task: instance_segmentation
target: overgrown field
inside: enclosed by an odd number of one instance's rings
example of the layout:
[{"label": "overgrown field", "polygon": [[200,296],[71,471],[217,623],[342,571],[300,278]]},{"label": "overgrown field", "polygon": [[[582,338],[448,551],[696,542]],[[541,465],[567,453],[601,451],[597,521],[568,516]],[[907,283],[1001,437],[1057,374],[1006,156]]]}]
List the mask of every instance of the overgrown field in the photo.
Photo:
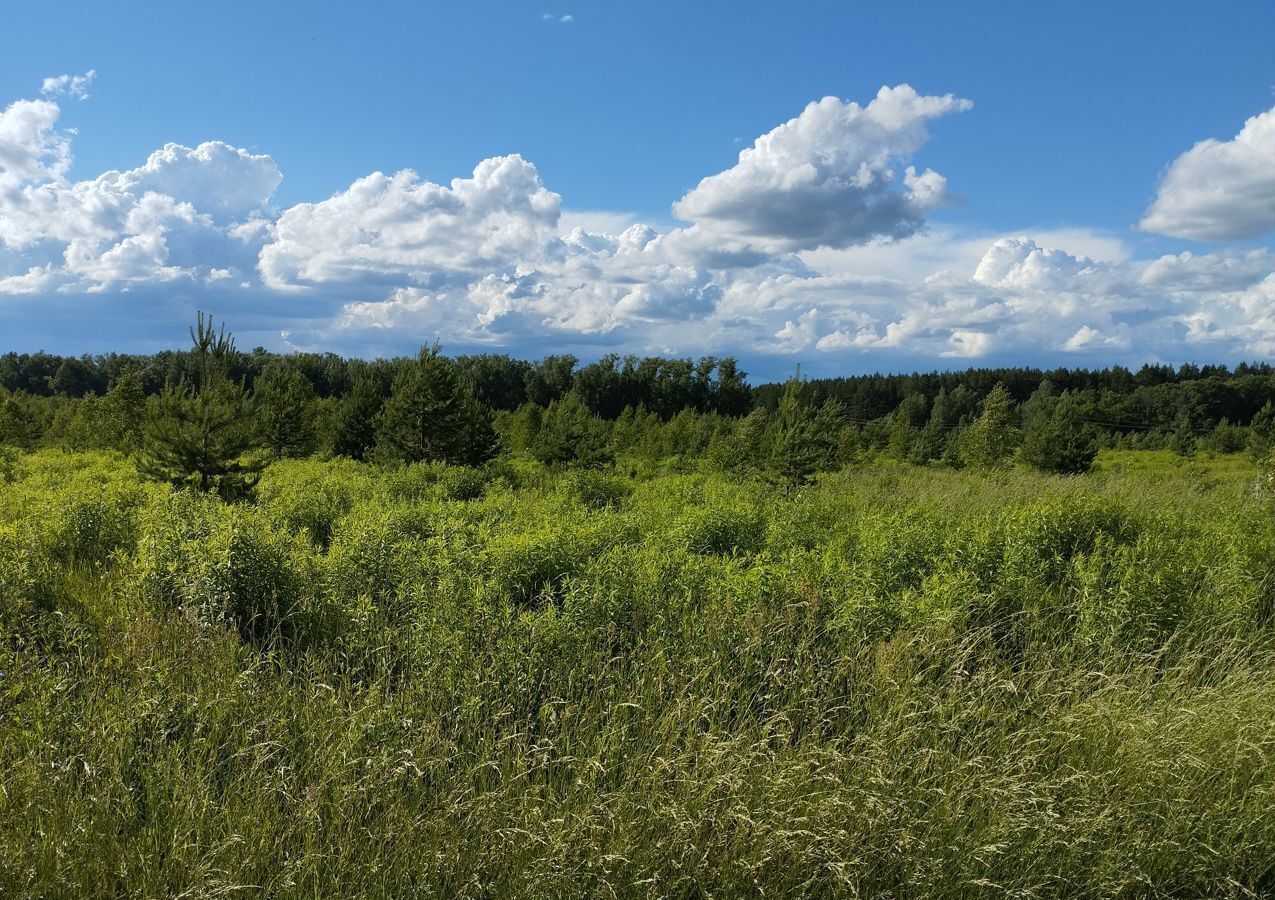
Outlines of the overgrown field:
[{"label": "overgrown field", "polygon": [[1275,513],[1251,462],[1107,452],[1083,478],[880,466],[849,470],[795,491],[722,475],[666,474],[634,479],[503,461],[484,471],[425,465],[383,470],[348,461],[281,461],[267,469],[252,501],[235,504],[142,481],[124,456],[45,451],[12,459],[0,475],[0,897],[684,897],[1249,896],[1275,893]]}]

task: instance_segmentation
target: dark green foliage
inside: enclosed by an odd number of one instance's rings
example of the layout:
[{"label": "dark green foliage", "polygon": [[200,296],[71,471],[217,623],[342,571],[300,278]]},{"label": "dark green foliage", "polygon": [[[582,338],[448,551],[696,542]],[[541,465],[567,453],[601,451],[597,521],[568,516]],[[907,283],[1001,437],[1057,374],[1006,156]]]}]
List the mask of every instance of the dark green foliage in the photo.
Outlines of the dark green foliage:
[{"label": "dark green foliage", "polygon": [[1068,475],[1080,474],[1089,471],[1098,452],[1097,430],[1083,421],[1077,401],[1069,392],[1061,397],[1042,400],[1024,432],[1020,453],[1023,460],[1041,470]]},{"label": "dark green foliage", "polygon": [[200,315],[190,334],[194,343],[194,370],[192,379],[170,384],[148,404],[141,469],[150,477],[180,486],[188,485],[203,491],[214,491],[226,498],[241,496],[253,485],[265,462],[246,455],[255,447],[252,404],[243,387],[227,376],[236,354],[232,337],[223,329],[215,332],[213,320]]},{"label": "dark green foliage", "polygon": [[368,460],[371,456],[377,444],[377,423],[390,391],[390,379],[382,366],[361,371],[356,377],[350,390],[340,401],[335,414],[332,448],[334,453],[358,460]]},{"label": "dark green foliage", "polygon": [[456,359],[456,363],[470,380],[480,401],[494,410],[512,411],[527,402],[527,380],[532,366],[525,361],[513,359],[506,355],[481,355],[477,356],[461,356]]},{"label": "dark green foliage", "polygon": [[574,355],[549,356],[533,365],[527,375],[525,389],[527,401],[545,408],[563,397],[573,388],[574,372],[578,360]]},{"label": "dark green foliage", "polygon": [[315,396],[312,384],[298,368],[278,362],[268,363],[254,383],[253,396],[259,444],[276,460],[287,457],[302,457],[314,452],[317,446],[317,437],[315,425]]},{"label": "dark green foliage", "polygon": [[494,455],[496,448],[489,410],[476,399],[471,385],[454,362],[442,355],[440,345],[423,347],[416,359],[403,364],[395,377],[389,397],[379,415],[377,425],[377,451],[382,458],[407,462],[436,461],[471,465],[480,464]]},{"label": "dark green foliage", "polygon": [[79,358],[69,357],[64,359],[50,380],[50,386],[53,391],[72,397],[82,397],[91,393],[103,393],[105,381],[89,358]]}]

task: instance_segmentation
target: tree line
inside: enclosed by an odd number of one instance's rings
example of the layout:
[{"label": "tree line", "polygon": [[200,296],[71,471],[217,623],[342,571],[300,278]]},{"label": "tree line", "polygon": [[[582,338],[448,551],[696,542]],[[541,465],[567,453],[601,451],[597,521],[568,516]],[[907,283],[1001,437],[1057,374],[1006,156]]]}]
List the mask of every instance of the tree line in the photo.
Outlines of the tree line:
[{"label": "tree line", "polygon": [[10,353],[0,356],[0,447],[118,450],[137,454],[154,477],[232,494],[246,490],[270,460],[318,453],[380,463],[435,461],[478,467],[500,455],[532,457],[548,465],[591,467],[701,462],[723,469],[759,469],[790,485],[875,455],[920,464],[997,468],[1017,459],[1051,472],[1086,472],[1100,447],[1171,449],[1186,455],[1201,449],[1266,457],[1275,445],[1275,369],[1266,363],[1226,366],[1145,366],[1136,373],[1119,367],[1095,370],[1009,368],[789,381],[751,387],[734,358],[669,359],[608,356],[582,366],[573,355],[553,355],[533,363],[497,354],[446,357],[437,343],[411,357],[365,361],[328,354],[243,352],[202,313],[191,330],[191,348],[154,354],[71,357]]}]

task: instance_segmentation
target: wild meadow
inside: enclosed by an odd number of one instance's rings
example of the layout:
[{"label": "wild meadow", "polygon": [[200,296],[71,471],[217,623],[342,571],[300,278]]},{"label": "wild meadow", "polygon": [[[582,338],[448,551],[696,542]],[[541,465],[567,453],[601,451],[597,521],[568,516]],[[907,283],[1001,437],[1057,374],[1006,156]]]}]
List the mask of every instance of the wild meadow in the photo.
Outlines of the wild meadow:
[{"label": "wild meadow", "polygon": [[0,889],[2,897],[931,897],[1268,896],[1275,887],[1275,507],[1257,465],[1244,456],[1103,450],[1090,473],[1069,478],[1020,467],[987,472],[870,459],[797,485],[701,465],[627,472],[562,468],[508,456],[477,468],[425,462],[390,467],[344,459],[280,459],[264,470],[251,495],[234,500],[145,479],[122,453],[43,450],[7,454],[0,475]]}]

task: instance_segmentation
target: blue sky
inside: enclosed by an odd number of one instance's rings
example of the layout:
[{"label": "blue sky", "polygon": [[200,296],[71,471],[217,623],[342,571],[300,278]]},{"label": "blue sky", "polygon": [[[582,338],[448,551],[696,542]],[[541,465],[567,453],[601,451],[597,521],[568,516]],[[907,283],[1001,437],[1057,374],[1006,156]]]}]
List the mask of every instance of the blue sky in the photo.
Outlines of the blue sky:
[{"label": "blue sky", "polygon": [[0,349],[67,351],[145,350],[180,342],[195,308],[213,309],[249,344],[366,354],[403,352],[437,336],[455,351],[736,354],[758,375],[923,368],[1022,362],[1081,365],[1275,356],[1274,255],[1275,107],[1275,4],[1251,3],[706,3],[114,4],[48,2],[8,7],[0,93]]}]

